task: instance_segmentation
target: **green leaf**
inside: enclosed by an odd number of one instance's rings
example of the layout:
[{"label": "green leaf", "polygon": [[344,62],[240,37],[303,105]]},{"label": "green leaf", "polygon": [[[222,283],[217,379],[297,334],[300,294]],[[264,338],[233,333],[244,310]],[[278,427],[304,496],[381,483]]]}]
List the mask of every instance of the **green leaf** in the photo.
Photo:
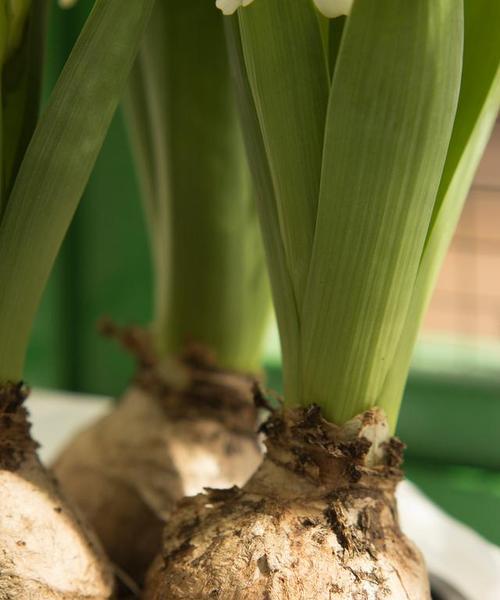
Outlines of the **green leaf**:
[{"label": "green leaf", "polygon": [[239,12],[240,29],[247,74],[255,104],[274,188],[280,230],[274,234],[281,235],[297,304],[301,306],[306,283],[313,240],[319,187],[324,127],[329,88],[329,74],[317,14],[310,1],[264,0],[254,3]]},{"label": "green leaf", "polygon": [[465,0],[464,7],[465,26],[464,53],[464,64],[459,101],[453,132],[427,238],[404,327],[394,361],[388,374],[380,400],[383,404],[396,404],[402,395],[413,350],[422,319],[428,306],[438,274],[454,232],[474,175],[492,129],[500,107],[500,4],[489,0]]},{"label": "green leaf", "polygon": [[56,255],[84,189],[132,65],[141,36],[154,0],[137,0],[124,4],[122,0],[98,0],[65,66],[26,152],[0,225],[0,379],[18,379],[21,375],[26,347],[33,319],[46,281]]},{"label": "green leaf", "polygon": [[[397,0],[359,0],[347,21],[335,70],[327,117],[321,186],[314,243],[301,324],[303,360],[302,365],[302,402],[320,404],[330,420],[342,422],[377,403],[388,371],[394,360],[422,254],[449,143],[458,99],[462,61],[463,8],[460,0],[422,0],[416,3]],[[394,406],[384,406],[390,417],[394,420]]]},{"label": "green leaf", "polygon": [[298,389],[297,380],[299,369],[298,351],[299,347],[298,313],[291,279],[288,270],[284,245],[281,237],[276,197],[265,146],[249,81],[244,58],[238,16],[225,19],[227,41],[236,94],[249,162],[253,176],[257,205],[270,277],[273,299],[281,338],[283,378],[286,398],[295,398]]},{"label": "green leaf", "polygon": [[163,353],[179,353],[190,340],[205,344],[214,351],[221,366],[246,370],[259,370],[262,342],[271,307],[266,268],[251,185],[232,87],[222,17],[213,4],[204,0],[195,0],[189,3],[157,2],[133,78],[133,94],[130,115],[145,139],[137,141],[136,153],[145,181],[144,189],[150,188],[153,198],[145,196],[155,261],[156,309],[155,330]]}]

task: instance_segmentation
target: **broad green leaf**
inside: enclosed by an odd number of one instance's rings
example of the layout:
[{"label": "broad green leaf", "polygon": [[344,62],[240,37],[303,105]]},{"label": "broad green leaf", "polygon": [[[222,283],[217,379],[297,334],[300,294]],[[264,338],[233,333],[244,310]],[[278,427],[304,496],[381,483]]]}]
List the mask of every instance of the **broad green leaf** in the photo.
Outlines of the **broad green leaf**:
[{"label": "broad green leaf", "polygon": [[398,407],[403,391],[414,346],[422,319],[429,303],[440,268],[451,240],[476,169],[485,147],[500,107],[500,4],[489,0],[465,0],[464,7],[465,26],[464,53],[464,64],[458,108],[452,136],[436,202],[410,305],[394,362],[389,373],[379,401],[383,404]]},{"label": "broad green leaf", "polygon": [[244,133],[248,159],[254,180],[256,199],[270,276],[271,286],[282,345],[283,377],[286,398],[295,399],[298,390],[297,379],[299,370],[298,353],[299,346],[298,313],[291,279],[289,275],[285,251],[281,237],[276,196],[272,178],[269,167],[268,159],[246,68],[241,41],[238,16],[225,19],[228,47],[240,115]]},{"label": "broad green leaf", "polygon": [[[246,370],[260,369],[261,346],[271,307],[264,257],[251,185],[232,87],[222,16],[212,3],[202,0],[193,0],[188,3],[169,1],[157,3],[145,39],[133,83],[136,90],[136,100],[131,107],[139,129],[151,131],[150,139],[137,148],[140,162],[149,162],[148,172],[152,173],[154,198],[146,204],[155,221],[150,228],[156,259],[155,282],[165,293],[157,293],[155,328],[164,351],[178,353],[190,341],[202,342],[214,351],[221,366]],[[142,87],[141,100],[136,89]],[[144,152],[145,143],[151,148]]]},{"label": "broad green leaf", "polygon": [[153,0],[137,0],[124,4],[122,0],[98,0],[66,64],[24,156],[5,212],[0,223],[0,379],[19,379],[31,325],[46,281],[56,255],[87,181],[129,73]]},{"label": "broad green leaf", "polygon": [[317,15],[310,0],[265,0],[256,2],[239,11],[241,38],[247,73],[259,121],[274,188],[280,229],[274,233],[282,238],[297,305],[301,306],[307,278],[315,224],[320,178],[325,116],[329,89],[329,74]]},{"label": "broad green leaf", "polygon": [[336,65],[327,116],[320,196],[310,271],[301,319],[303,402],[320,404],[330,420],[342,422],[377,403],[385,379],[394,359],[415,281],[449,144],[458,98],[462,60],[463,8],[461,0],[422,0],[415,2],[396,0],[357,0],[346,24]]}]

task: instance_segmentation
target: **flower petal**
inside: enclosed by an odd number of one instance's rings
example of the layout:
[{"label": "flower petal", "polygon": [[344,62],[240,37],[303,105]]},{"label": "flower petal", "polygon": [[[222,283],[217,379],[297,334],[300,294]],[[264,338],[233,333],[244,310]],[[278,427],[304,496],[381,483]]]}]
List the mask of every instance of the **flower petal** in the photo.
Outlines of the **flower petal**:
[{"label": "flower petal", "polygon": [[314,0],[315,5],[322,14],[329,18],[334,18],[342,15],[346,15],[350,13],[353,4],[353,0]]},{"label": "flower petal", "polygon": [[216,7],[222,11],[224,15],[230,15],[234,13],[240,6],[247,6],[254,0],[216,0]]}]

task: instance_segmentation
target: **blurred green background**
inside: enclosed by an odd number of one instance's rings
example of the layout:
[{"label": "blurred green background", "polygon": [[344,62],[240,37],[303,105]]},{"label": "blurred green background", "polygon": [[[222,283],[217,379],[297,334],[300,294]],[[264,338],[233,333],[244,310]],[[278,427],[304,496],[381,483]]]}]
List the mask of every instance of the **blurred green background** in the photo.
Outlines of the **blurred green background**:
[{"label": "blurred green background", "polygon": [[[147,323],[151,313],[151,277],[148,245],[134,170],[121,110],[115,117],[84,196],[64,243],[44,296],[35,326],[27,362],[27,379],[33,385],[115,395],[123,388],[132,372],[132,360],[113,342],[103,338],[97,333],[96,324],[101,315],[109,315],[120,324]],[[55,2],[52,7],[47,51],[45,96],[50,91],[92,5],[92,0],[82,0],[71,10],[60,10]]]},{"label": "blurred green background", "polygon": [[[135,175],[122,114],[118,111],[52,275],[39,311],[29,351],[26,377],[31,385],[101,394],[116,395],[125,387],[133,371],[132,361],[114,342],[101,338],[95,325],[101,316],[108,315],[120,324],[147,323],[151,314],[152,295],[148,245]],[[483,369],[464,351],[459,368],[450,368],[446,350],[437,343],[420,349],[406,392],[398,433],[408,445],[406,473],[432,498],[452,514],[475,528],[489,539],[500,544],[500,362],[494,358],[489,369]],[[47,51],[46,95],[53,84],[92,4],[92,0],[81,0],[75,8],[63,12],[53,5]],[[267,367],[270,384],[280,390],[279,353],[271,351]]]}]

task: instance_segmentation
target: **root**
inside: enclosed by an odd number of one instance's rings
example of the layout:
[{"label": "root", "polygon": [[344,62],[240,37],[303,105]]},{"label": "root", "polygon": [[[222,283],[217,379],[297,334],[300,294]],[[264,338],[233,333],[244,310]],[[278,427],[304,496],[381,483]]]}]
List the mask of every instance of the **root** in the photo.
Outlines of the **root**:
[{"label": "root", "polygon": [[64,499],[54,481],[38,460],[36,453],[36,444],[29,435],[30,428],[23,402],[27,395],[27,389],[20,384],[10,384],[0,388],[0,600],[102,600],[112,597],[113,578],[106,559],[97,543]]},{"label": "root", "polygon": [[147,600],[217,599],[222,600],[350,600],[355,598],[373,600],[428,600],[430,595],[425,566],[419,552],[400,531],[394,493],[396,485],[402,475],[399,466],[402,454],[402,444],[394,438],[389,439],[387,425],[379,412],[370,411],[341,428],[325,422],[315,408],[308,410],[295,410],[273,415],[266,425],[268,452],[260,468],[244,487],[223,491],[210,490],[205,494],[183,500],[165,529],[162,553],[156,560],[148,575],[145,596]]},{"label": "root", "polygon": [[56,461],[54,469],[65,491],[74,500],[96,531],[112,561],[139,585],[143,583],[146,570],[161,547],[162,530],[176,502],[184,496],[198,493],[208,486],[229,487],[235,484],[242,485],[255,470],[262,457],[256,438],[256,410],[253,403],[253,380],[248,377],[218,369],[192,353],[176,364],[151,361],[140,369],[133,385],[125,394],[114,411],[75,437]]}]

